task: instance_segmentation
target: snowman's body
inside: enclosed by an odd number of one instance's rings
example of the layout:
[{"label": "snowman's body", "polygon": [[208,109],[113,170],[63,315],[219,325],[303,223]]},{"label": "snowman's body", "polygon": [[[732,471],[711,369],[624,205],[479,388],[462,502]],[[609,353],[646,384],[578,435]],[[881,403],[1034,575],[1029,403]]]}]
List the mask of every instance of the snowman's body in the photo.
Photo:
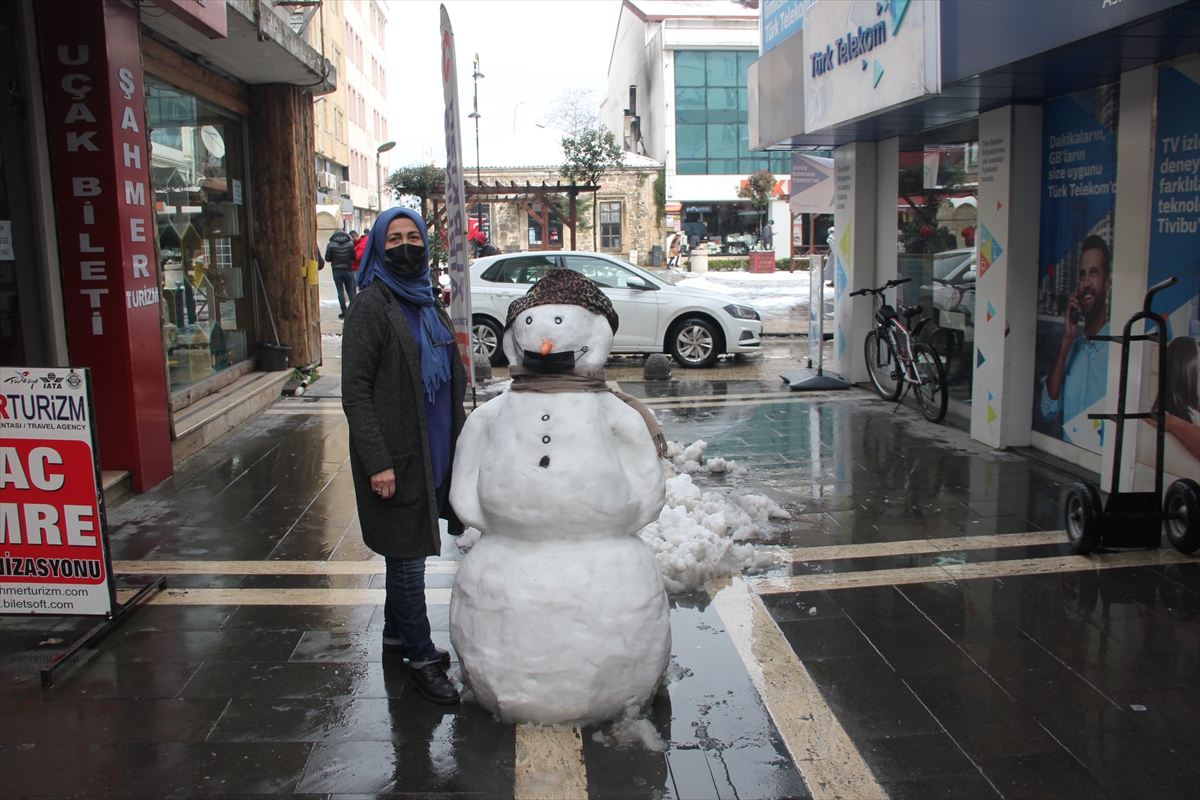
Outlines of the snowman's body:
[{"label": "snowman's body", "polygon": [[[544,723],[592,722],[612,717],[652,697],[668,663],[670,647],[668,604],[658,564],[648,546],[635,533],[658,516],[664,502],[664,479],[655,448],[640,414],[609,392],[507,392],[471,414],[458,442],[450,499],[461,520],[485,533],[457,571],[450,609],[451,638],[467,681],[481,704],[508,721]],[[613,338],[607,320],[578,306],[545,304],[523,312],[504,338],[511,364],[520,362],[522,350],[534,350],[552,336],[558,349],[588,348],[576,365],[588,369],[602,368]]]}]

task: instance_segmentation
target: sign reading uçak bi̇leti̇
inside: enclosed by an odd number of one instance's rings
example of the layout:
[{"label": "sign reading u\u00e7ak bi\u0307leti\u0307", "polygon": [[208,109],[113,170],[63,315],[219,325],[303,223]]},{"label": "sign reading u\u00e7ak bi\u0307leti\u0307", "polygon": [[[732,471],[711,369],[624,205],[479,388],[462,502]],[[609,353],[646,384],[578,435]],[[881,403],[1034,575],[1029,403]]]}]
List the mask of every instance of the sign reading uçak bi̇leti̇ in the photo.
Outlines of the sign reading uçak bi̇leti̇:
[{"label": "sign reading u\u00e7ak bi\u0307leti\u0307", "polygon": [[94,442],[93,417],[88,370],[0,368],[0,614],[110,615],[114,600]]}]

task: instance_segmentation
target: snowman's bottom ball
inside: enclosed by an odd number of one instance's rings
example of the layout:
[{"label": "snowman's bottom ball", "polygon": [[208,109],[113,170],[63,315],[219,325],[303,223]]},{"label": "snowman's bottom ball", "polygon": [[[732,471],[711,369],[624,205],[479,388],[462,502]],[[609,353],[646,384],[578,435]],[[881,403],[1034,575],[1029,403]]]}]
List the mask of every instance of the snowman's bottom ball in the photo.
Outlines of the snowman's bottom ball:
[{"label": "snowman's bottom ball", "polygon": [[480,704],[506,721],[542,724],[587,724],[619,716],[628,706],[641,704],[653,696],[670,659],[669,607],[659,567],[649,547],[635,535],[612,539],[533,542],[486,534],[465,558],[456,576],[450,607],[450,637],[459,656],[463,674]]}]

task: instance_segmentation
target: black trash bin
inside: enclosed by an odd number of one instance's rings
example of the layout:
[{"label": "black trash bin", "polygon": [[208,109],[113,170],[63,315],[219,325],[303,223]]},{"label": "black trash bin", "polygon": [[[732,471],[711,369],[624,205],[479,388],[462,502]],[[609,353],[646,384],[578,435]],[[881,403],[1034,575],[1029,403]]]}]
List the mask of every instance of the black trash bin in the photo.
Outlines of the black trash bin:
[{"label": "black trash bin", "polygon": [[265,342],[256,342],[258,365],[259,371],[280,371],[289,369],[290,353],[291,347],[288,345],[276,344]]}]

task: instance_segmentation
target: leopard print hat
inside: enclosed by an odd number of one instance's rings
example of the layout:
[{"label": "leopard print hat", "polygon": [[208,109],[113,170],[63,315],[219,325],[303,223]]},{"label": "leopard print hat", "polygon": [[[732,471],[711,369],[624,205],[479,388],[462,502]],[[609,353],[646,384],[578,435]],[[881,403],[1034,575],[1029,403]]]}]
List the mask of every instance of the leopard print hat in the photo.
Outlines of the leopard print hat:
[{"label": "leopard print hat", "polygon": [[548,271],[543,278],[533,285],[526,294],[511,304],[507,313],[506,329],[511,326],[517,315],[534,306],[550,304],[569,304],[578,305],[596,314],[606,317],[614,333],[618,330],[619,318],[610,300],[595,283],[580,273],[566,268],[557,267]]}]

